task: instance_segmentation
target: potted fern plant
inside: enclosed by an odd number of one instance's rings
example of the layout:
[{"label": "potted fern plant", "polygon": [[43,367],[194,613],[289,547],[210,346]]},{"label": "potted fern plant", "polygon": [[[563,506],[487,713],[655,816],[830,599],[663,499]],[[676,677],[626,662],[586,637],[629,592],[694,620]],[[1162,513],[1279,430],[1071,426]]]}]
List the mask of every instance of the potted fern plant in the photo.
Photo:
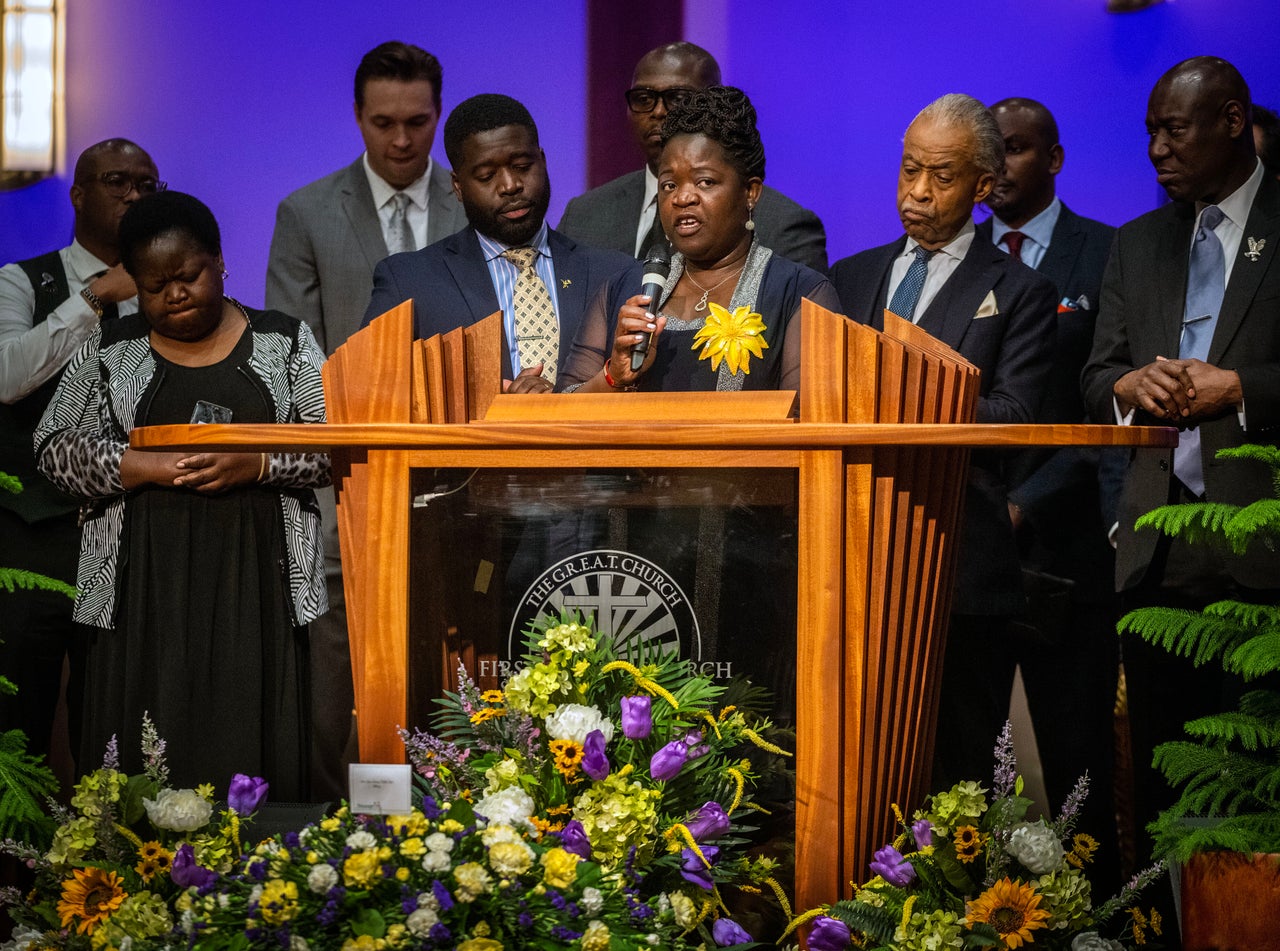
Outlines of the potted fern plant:
[{"label": "potted fern plant", "polygon": [[[1274,946],[1274,923],[1280,919],[1280,688],[1280,605],[1221,600],[1198,612],[1149,606],[1123,616],[1118,628],[1192,660],[1197,666],[1216,662],[1247,685],[1235,710],[1186,722],[1187,739],[1163,743],[1154,750],[1154,764],[1180,793],[1179,800],[1151,825],[1157,857],[1182,866],[1183,938],[1185,948]],[[1271,467],[1274,495],[1243,506],[1206,502],[1166,505],[1143,516],[1137,523],[1195,543],[1226,544],[1236,555],[1247,555],[1251,545],[1273,544],[1280,539],[1280,447],[1246,445],[1219,451],[1219,457],[1248,460]],[[1224,891],[1210,894],[1214,882]]]}]

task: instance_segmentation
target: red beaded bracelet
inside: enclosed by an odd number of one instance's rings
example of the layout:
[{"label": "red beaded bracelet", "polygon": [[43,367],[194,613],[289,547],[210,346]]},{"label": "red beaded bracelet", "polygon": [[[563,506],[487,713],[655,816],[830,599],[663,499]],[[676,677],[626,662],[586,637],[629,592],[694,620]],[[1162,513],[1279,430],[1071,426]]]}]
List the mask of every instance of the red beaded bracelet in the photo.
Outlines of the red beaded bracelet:
[{"label": "red beaded bracelet", "polygon": [[613,379],[609,371],[609,359],[604,362],[604,374],[607,385],[612,389],[626,391],[634,390],[634,385],[620,385]]}]

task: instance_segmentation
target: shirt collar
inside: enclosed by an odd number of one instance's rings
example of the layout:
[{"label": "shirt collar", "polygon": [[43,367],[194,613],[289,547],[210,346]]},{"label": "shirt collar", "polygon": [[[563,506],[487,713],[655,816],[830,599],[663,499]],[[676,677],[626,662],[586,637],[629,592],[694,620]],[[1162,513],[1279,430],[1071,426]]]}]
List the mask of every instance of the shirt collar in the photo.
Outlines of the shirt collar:
[{"label": "shirt collar", "polygon": [[[477,232],[477,236],[486,261],[489,262],[500,256],[502,252],[518,245],[508,245]],[[548,238],[549,228],[544,220],[538,231],[532,240],[518,246],[522,247],[526,246],[534,248],[539,254],[547,257],[551,256]]]},{"label": "shirt collar", "polygon": [[70,272],[68,276],[78,282],[86,284],[90,283],[95,276],[109,269],[108,265],[86,249],[78,240],[74,240],[69,249],[66,262]]},{"label": "shirt collar", "polygon": [[1047,207],[1019,228],[1013,229],[1000,220],[997,215],[992,214],[992,238],[995,245],[999,246],[1004,235],[1013,230],[1017,230],[1042,248],[1048,248],[1062,207],[1060,199],[1055,196]]},{"label": "shirt collar", "polygon": [[[971,215],[954,238],[935,253],[961,260],[966,256],[972,244],[975,234],[975,225]],[[903,252],[903,256],[911,255],[919,245],[915,239],[908,236]]]},{"label": "shirt collar", "polygon": [[647,209],[657,198],[658,183],[656,175],[646,163],[644,170],[644,191],[641,209]]},{"label": "shirt collar", "polygon": [[[1243,232],[1257,193],[1260,187],[1264,173],[1264,168],[1260,160],[1256,160],[1254,171],[1246,181],[1234,192],[1218,204],[1225,217]],[[1207,203],[1196,202],[1197,217]]]},{"label": "shirt collar", "polygon": [[434,160],[429,157],[428,164],[422,176],[403,189],[395,189],[372,169],[366,152],[362,157],[364,170],[371,190],[375,208],[381,209],[399,192],[404,192],[416,207],[425,210],[428,204],[428,186]]}]

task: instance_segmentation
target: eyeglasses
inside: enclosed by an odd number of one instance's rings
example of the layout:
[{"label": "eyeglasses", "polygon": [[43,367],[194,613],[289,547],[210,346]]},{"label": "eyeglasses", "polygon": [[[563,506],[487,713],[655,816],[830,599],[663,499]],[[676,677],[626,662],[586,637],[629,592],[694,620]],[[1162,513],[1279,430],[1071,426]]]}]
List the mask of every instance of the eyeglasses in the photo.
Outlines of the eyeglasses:
[{"label": "eyeglasses", "polygon": [[167,183],[149,176],[140,178],[134,178],[123,172],[107,172],[98,176],[97,180],[108,194],[116,198],[125,198],[131,191],[136,189],[140,196],[167,190]]},{"label": "eyeglasses", "polygon": [[687,87],[674,87],[662,90],[653,89],[648,87],[635,87],[624,93],[630,112],[641,114],[652,112],[660,99],[668,111],[684,103],[697,90]]}]

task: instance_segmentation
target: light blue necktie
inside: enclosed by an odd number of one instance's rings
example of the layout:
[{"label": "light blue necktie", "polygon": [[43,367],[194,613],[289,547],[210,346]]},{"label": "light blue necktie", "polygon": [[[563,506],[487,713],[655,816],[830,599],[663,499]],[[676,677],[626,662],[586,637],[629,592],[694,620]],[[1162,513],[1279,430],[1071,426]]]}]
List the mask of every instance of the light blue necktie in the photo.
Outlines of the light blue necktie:
[{"label": "light blue necktie", "polygon": [[[1207,360],[1211,342],[1225,291],[1225,261],[1223,247],[1214,230],[1225,216],[1217,205],[1208,205],[1202,211],[1190,254],[1186,300],[1179,347],[1179,358]],[[1202,496],[1205,489],[1201,459],[1199,428],[1182,431],[1174,455],[1174,471],[1181,482],[1197,496]]]},{"label": "light blue necktie", "polygon": [[914,320],[914,315],[927,275],[928,261],[934,252],[917,246],[914,251],[915,257],[895,292],[888,308],[893,313],[907,320]]}]

